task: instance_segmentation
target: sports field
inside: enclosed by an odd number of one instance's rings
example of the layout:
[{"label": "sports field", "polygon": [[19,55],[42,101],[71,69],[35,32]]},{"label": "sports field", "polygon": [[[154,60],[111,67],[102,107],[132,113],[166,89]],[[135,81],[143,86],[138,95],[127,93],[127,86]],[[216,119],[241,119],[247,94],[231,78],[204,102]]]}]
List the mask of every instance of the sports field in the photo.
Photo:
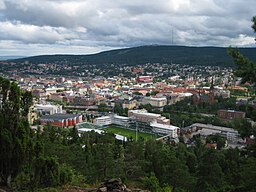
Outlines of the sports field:
[{"label": "sports field", "polygon": [[[136,131],[130,130],[123,128],[112,126],[110,127],[104,128],[104,131],[113,133],[122,135],[128,138],[132,137],[135,141],[136,137]],[[148,133],[138,132],[138,139],[142,137],[144,140],[148,140],[153,138],[153,139],[157,137],[153,135]]]}]

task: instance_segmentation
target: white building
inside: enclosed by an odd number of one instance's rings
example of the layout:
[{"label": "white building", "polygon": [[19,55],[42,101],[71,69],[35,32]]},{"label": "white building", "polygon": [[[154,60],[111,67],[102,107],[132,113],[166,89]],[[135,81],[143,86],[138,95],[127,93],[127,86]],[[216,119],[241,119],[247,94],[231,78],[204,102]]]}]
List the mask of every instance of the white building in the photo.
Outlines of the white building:
[{"label": "white building", "polygon": [[35,112],[40,115],[52,115],[58,113],[62,113],[62,106],[60,105],[53,105],[49,104],[43,105],[45,104],[36,104],[34,108]]},{"label": "white building", "polygon": [[168,79],[172,81],[176,81],[180,79],[180,76],[176,75],[174,76],[172,76],[168,78]]},{"label": "white building", "polygon": [[179,127],[173,126],[171,125],[161,124],[154,121],[155,122],[151,122],[150,125],[152,127],[152,131],[155,133],[165,135],[170,135],[170,137],[175,138],[179,137],[178,136],[179,131]]},{"label": "white building", "polygon": [[111,116],[112,125],[113,124],[123,126],[125,127],[129,125],[129,117],[122,116],[116,115],[115,115]]},{"label": "white building", "polygon": [[95,124],[100,126],[104,126],[111,125],[112,124],[111,117],[109,116],[102,116],[104,117],[99,117],[95,119]]},{"label": "white building", "polygon": [[57,89],[56,87],[50,87],[45,89],[47,95],[49,95],[53,93],[56,93]]},{"label": "white building", "polygon": [[99,117],[95,119],[95,124],[101,126],[105,126],[113,124],[121,126],[126,127],[129,125],[129,117],[121,116],[115,114],[110,116],[105,116]]}]

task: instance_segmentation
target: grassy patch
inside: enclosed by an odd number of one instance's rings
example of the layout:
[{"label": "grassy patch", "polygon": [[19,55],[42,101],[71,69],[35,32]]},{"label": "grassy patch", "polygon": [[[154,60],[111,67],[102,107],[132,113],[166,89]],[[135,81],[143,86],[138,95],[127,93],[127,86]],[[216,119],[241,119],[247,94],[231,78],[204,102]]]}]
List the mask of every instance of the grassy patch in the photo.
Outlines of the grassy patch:
[{"label": "grassy patch", "polygon": [[[108,132],[122,135],[128,138],[132,137],[135,141],[136,135],[136,134],[135,130],[129,130],[124,128],[112,126],[110,127],[104,128],[104,130]],[[157,137],[152,134],[140,132],[138,132],[138,140],[141,137],[146,140],[153,139]]]}]

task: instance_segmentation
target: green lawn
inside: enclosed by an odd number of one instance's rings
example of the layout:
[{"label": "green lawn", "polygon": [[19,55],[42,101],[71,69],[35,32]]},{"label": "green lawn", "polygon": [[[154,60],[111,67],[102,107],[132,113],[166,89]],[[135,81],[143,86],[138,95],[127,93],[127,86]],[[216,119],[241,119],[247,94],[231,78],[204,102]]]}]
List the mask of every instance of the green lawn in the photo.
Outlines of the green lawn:
[{"label": "green lawn", "polygon": [[[132,135],[132,137],[135,141],[136,135],[135,129],[134,131],[119,127],[112,126],[110,127],[104,128],[105,131],[113,133],[122,135],[128,138],[130,138]],[[138,140],[141,137],[145,139],[146,140],[153,139],[151,138],[155,138],[157,137],[153,135],[148,133],[138,132]]]}]

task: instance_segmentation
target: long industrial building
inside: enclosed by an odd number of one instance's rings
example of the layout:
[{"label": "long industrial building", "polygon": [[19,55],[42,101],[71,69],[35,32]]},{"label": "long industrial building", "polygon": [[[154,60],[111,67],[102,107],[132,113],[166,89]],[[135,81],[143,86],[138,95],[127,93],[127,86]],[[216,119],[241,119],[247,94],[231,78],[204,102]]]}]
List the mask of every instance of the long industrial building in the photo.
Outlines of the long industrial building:
[{"label": "long industrial building", "polygon": [[45,125],[45,124],[49,123],[53,126],[65,127],[72,126],[76,125],[77,124],[82,122],[82,115],[78,114],[55,114],[51,115],[45,115],[40,118],[40,121],[41,125]]},{"label": "long industrial building", "polygon": [[195,134],[199,134],[203,136],[206,136],[214,134],[219,134],[227,138],[227,140],[238,140],[240,137],[240,135],[237,130],[235,130],[232,128],[224,127],[220,126],[216,126],[209,124],[195,123],[187,127],[183,128],[182,129],[182,133],[187,134],[185,133]]}]

